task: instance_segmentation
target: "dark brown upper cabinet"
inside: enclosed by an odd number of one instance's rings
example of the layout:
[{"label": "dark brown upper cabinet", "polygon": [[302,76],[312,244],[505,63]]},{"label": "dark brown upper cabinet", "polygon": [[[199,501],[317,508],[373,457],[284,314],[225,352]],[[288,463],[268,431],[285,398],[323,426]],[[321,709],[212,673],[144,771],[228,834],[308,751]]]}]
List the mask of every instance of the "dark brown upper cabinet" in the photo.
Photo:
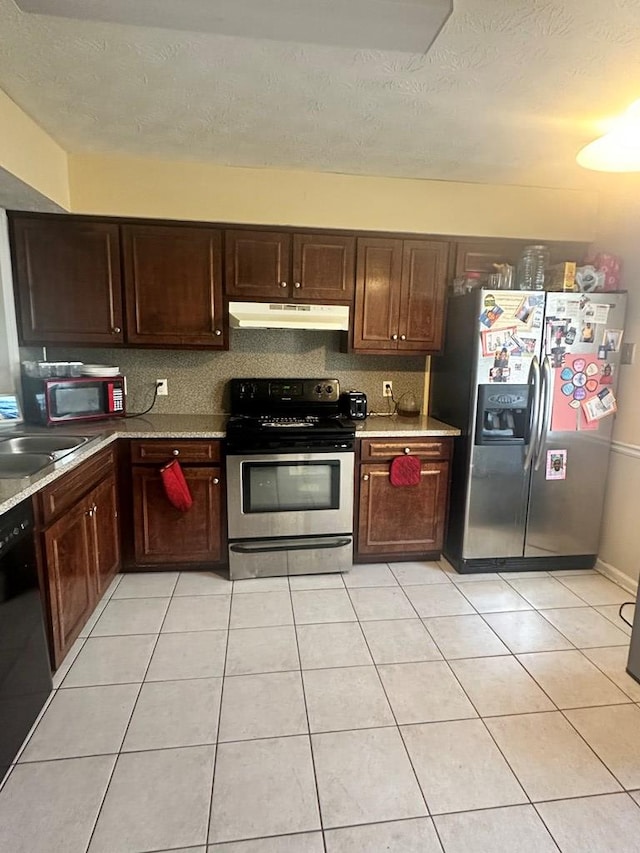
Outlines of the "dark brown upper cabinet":
[{"label": "dark brown upper cabinet", "polygon": [[10,217],[10,223],[19,336],[22,344],[53,344],[57,343],[118,345],[124,342],[121,287],[119,228],[117,224],[80,220],[65,216],[33,216],[19,214]]},{"label": "dark brown upper cabinet", "polygon": [[456,245],[455,268],[455,277],[461,277],[470,272],[478,272],[484,274],[495,272],[494,263],[509,263],[515,265],[525,247],[538,242],[543,243],[549,247],[551,263],[559,263],[565,261],[574,261],[581,262],[584,258],[588,251],[588,244],[583,242],[568,241],[564,242],[490,238],[478,238],[458,241]]},{"label": "dark brown upper cabinet", "polygon": [[265,231],[234,230],[226,232],[226,293],[230,298],[262,301],[271,300],[319,303],[349,303],[354,295],[355,238],[348,235],[290,233]]},{"label": "dark brown upper cabinet", "polygon": [[358,239],[355,309],[352,350],[375,353],[394,352],[437,352],[442,348],[449,244],[445,241],[388,239],[374,237]]},{"label": "dark brown upper cabinet", "polygon": [[155,346],[225,348],[222,289],[222,236],[220,231],[204,227],[150,224],[146,225],[122,225],[126,306],[126,338],[128,343]]}]

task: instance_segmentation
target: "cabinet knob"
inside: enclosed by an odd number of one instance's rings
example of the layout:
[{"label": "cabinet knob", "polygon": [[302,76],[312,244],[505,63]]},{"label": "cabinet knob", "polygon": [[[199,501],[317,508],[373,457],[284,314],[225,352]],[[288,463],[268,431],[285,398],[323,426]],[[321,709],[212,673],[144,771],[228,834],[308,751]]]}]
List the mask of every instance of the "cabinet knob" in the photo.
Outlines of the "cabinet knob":
[{"label": "cabinet knob", "polygon": [[295,282],[294,284],[294,288],[299,289],[300,289],[302,285],[301,284],[300,282]]},{"label": "cabinet knob", "polygon": [[219,478],[213,478],[213,483],[214,485],[218,485],[220,481],[219,482]]},{"label": "cabinet knob", "polygon": [[286,281],[281,281],[280,283],[280,287],[282,288],[286,288],[288,286]]},{"label": "cabinet knob", "polygon": [[174,449],[172,452],[173,456],[179,456],[180,452],[178,449]]},{"label": "cabinet knob", "polygon": [[403,451],[405,455],[407,455],[411,453],[411,449],[409,447],[405,447]]},{"label": "cabinet knob", "polygon": [[216,329],[214,333],[216,337],[217,336],[221,336],[222,332],[220,329]]},{"label": "cabinet knob", "polygon": [[94,503],[92,507],[93,513],[96,514],[98,510],[98,508],[96,504]]},{"label": "cabinet knob", "polygon": [[111,329],[113,334],[120,334],[121,332],[121,328],[117,326],[116,326]]},{"label": "cabinet knob", "polygon": [[400,334],[400,340],[405,341],[406,339],[406,335],[402,334],[401,336]]},{"label": "cabinet knob", "polygon": [[368,481],[370,479],[370,475],[368,474],[364,474],[363,476],[363,480],[366,481]]},{"label": "cabinet knob", "polygon": [[92,517],[94,513],[94,511],[92,507],[85,512],[85,515],[88,517]]},{"label": "cabinet knob", "polygon": [[398,340],[398,334],[392,334],[391,337],[391,339],[395,341]]}]

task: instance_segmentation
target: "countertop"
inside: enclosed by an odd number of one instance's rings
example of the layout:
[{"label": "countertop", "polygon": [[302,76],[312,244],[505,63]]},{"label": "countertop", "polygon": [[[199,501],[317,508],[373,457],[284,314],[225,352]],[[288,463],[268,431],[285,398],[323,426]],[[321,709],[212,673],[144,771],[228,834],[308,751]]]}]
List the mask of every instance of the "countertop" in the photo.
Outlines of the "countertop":
[{"label": "countertop", "polygon": [[[72,453],[53,463],[32,476],[19,479],[0,479],[0,514],[6,511],[73,469],[118,439],[172,438],[177,439],[201,438],[224,439],[227,414],[215,415],[149,415],[127,419],[114,420],[96,425],[79,423],[45,430],[22,425],[0,431],[0,437],[10,436],[14,432],[40,432],[92,436],[91,441]],[[459,430],[429,417],[406,418],[395,416],[371,416],[362,423],[356,422],[356,437],[378,438],[442,436],[455,436],[460,434]]]}]

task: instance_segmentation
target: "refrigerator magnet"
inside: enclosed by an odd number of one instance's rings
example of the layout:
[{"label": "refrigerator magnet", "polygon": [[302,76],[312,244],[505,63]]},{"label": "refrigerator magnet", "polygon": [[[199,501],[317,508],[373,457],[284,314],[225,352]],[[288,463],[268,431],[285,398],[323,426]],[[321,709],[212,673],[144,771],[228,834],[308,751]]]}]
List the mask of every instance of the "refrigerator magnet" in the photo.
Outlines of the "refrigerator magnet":
[{"label": "refrigerator magnet", "polygon": [[615,397],[611,388],[605,387],[594,396],[582,402],[583,412],[588,422],[592,422],[614,414],[617,410],[617,405]]},{"label": "refrigerator magnet", "polygon": [[566,480],[567,450],[548,450],[546,460],[546,480]]},{"label": "refrigerator magnet", "polygon": [[607,352],[616,352],[620,350],[623,334],[623,330],[609,329],[605,329],[602,344]]}]

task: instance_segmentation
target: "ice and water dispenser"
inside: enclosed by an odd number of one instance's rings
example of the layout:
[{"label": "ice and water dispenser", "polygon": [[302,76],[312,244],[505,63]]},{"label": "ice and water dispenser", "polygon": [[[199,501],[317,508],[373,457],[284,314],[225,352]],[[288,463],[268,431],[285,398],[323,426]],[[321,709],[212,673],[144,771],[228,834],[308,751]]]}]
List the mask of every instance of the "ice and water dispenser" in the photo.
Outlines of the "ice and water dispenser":
[{"label": "ice and water dispenser", "polygon": [[527,443],[529,438],[529,385],[511,385],[498,387],[494,384],[479,385],[478,392],[478,404],[475,441],[475,445],[522,445]]}]

